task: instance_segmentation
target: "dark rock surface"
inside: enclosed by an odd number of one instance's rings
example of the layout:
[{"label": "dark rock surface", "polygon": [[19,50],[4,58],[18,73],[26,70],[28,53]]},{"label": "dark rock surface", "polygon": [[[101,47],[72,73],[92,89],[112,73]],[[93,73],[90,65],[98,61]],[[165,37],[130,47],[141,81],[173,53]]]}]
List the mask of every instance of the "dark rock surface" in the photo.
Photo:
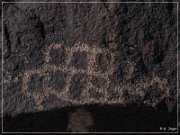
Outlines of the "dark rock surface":
[{"label": "dark rock surface", "polygon": [[[81,132],[84,131],[80,128],[85,128],[82,126],[91,125],[86,131],[87,132],[140,132],[174,132],[176,131],[169,131],[168,128],[171,127],[176,127],[176,121],[173,120],[176,119],[176,110],[173,110],[170,114],[164,104],[158,104],[156,109],[151,107],[141,106],[134,104],[129,104],[125,107],[117,105],[110,105],[100,106],[98,104],[94,105],[88,105],[67,107],[59,109],[54,109],[50,111],[22,114],[16,115],[18,116],[13,117],[6,115],[4,118],[4,132],[34,132],[65,132],[69,131],[70,126],[75,126],[73,129],[77,131],[77,127]],[[70,115],[78,111],[78,109],[82,109],[82,108],[86,110],[85,114],[80,112],[72,119]],[[166,128],[166,130],[160,130],[160,127]]]},{"label": "dark rock surface", "polygon": [[[170,111],[176,109],[177,99],[177,68],[177,7],[175,3],[130,4],[122,3],[117,4],[101,3],[97,4],[91,3],[72,4],[58,3],[25,4],[19,3],[3,3],[3,59],[4,63],[3,78],[4,85],[3,94],[4,101],[3,105],[4,113],[12,115],[22,113],[44,111],[69,106],[100,103],[98,104],[119,104],[124,105],[134,102],[151,106],[155,106],[164,100]],[[176,120],[174,116],[172,120]]]}]

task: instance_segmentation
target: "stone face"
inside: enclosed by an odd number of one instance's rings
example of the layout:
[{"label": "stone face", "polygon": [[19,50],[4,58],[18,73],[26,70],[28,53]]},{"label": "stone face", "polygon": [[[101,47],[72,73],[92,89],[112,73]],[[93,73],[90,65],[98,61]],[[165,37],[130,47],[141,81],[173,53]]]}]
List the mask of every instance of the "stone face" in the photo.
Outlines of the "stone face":
[{"label": "stone face", "polygon": [[82,4],[72,3],[65,4],[63,3],[42,3],[38,4],[22,3],[3,3],[3,62],[4,102],[4,113],[17,114],[15,113],[40,111],[71,105],[102,103],[109,104],[115,103],[119,104],[123,104],[140,101],[141,103],[153,106],[164,100],[171,100],[171,104],[175,106],[177,97],[177,31],[177,11],[175,3],[168,4],[158,3],[143,4],[111,3],[80,3]]}]

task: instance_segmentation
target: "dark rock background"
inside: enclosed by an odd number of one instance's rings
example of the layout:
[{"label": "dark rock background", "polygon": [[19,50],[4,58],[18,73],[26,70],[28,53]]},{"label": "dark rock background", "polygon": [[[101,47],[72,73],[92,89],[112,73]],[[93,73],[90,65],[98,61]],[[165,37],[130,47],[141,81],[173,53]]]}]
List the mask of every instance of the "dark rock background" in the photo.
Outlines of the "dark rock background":
[{"label": "dark rock background", "polygon": [[[129,86],[144,78],[149,78],[149,81],[158,76],[162,80],[166,79],[167,83],[164,88],[159,88],[159,84],[155,84],[147,88],[142,95],[136,91],[132,93],[126,89],[120,92],[124,105],[135,102],[135,105],[146,103],[151,106],[157,106],[163,102],[168,110],[161,120],[166,123],[170,118],[170,124],[175,125],[174,121],[176,121],[175,113],[177,101],[177,11],[176,4],[121,4],[110,4],[106,3],[100,4],[29,4],[12,4],[5,3],[3,7],[3,25],[4,69],[3,73],[4,77],[4,112],[10,114],[15,114],[25,112],[31,112],[38,111],[34,109],[35,104],[32,100],[25,97],[21,94],[22,81],[21,83],[23,73],[27,70],[31,70],[41,68],[45,62],[43,55],[44,48],[53,43],[61,43],[68,47],[72,47],[76,42],[85,43],[91,46],[96,46],[100,48],[108,48],[112,52],[116,53],[116,64],[117,69],[115,73],[112,77],[112,85],[118,85],[125,81]],[[71,103],[65,103],[57,99],[53,95],[48,97],[47,102],[44,103],[44,110],[49,110],[58,107],[60,108],[67,105],[71,105]],[[108,100],[119,98],[119,93],[114,92],[110,87]],[[127,61],[136,63],[134,72],[131,75]],[[151,130],[158,131],[158,126],[162,124],[161,121],[157,127],[148,128],[148,124],[141,131],[147,131]],[[19,116],[7,124],[6,120],[9,116],[5,120],[7,130],[10,130],[10,126],[14,125],[14,121],[16,122]],[[165,111],[161,108],[157,108],[159,112],[154,111],[152,114],[157,114],[157,118],[161,117],[159,113]],[[141,114],[148,112],[149,109],[141,110]],[[131,112],[133,108],[127,108],[127,112]],[[59,62],[58,59],[54,59],[53,63]],[[72,95],[76,96],[77,90]],[[169,94],[164,96],[162,92]],[[138,113],[137,118],[142,117]],[[16,78],[19,81],[13,82]],[[148,119],[145,123],[151,122]],[[16,127],[11,130],[17,129],[22,131]],[[115,114],[112,110],[111,115]],[[103,68],[108,65],[102,65]],[[131,129],[125,128],[126,131]],[[22,118],[26,118],[23,114]],[[109,110],[105,109],[106,113]],[[115,125],[119,123],[112,123]],[[132,130],[138,128],[134,127]],[[97,122],[100,123],[101,119]],[[104,61],[102,64],[106,64]]]}]

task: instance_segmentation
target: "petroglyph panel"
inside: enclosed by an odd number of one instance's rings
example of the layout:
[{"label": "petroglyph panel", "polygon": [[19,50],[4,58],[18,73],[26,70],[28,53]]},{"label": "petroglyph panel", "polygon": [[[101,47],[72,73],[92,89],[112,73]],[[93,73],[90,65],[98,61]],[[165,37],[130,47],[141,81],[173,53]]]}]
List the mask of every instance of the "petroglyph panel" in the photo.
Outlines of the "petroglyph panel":
[{"label": "petroglyph panel", "polygon": [[[97,102],[103,102],[107,101],[107,88],[110,83],[109,76],[113,75],[113,67],[109,67],[113,62],[114,54],[109,52],[109,50],[105,48],[91,47],[85,44],[78,43],[71,47],[66,47],[60,44],[52,44],[45,49],[44,53],[45,61],[46,61],[42,68],[30,70],[25,71],[23,78],[23,84],[22,91],[24,95],[33,99],[37,105],[39,110],[43,109],[41,103],[44,103],[48,95],[54,95],[61,100],[68,101],[74,103],[85,103],[91,102],[96,99],[97,100],[103,97],[103,100]],[[102,62],[96,68],[97,59]],[[103,62],[107,62],[105,61],[108,60],[108,62],[103,65]],[[106,70],[103,69],[106,68]]]},{"label": "petroglyph panel", "polygon": [[[128,61],[122,62],[121,66],[118,66],[115,59],[116,55],[117,55],[115,51],[112,51],[106,48],[90,46],[82,43],[78,43],[71,47],[60,44],[52,44],[46,47],[43,53],[45,61],[44,65],[35,69],[29,69],[24,72],[21,76],[22,80],[22,84],[19,84],[21,93],[23,96],[33,101],[35,110],[46,110],[47,101],[48,102],[54,102],[58,106],[62,107],[68,105],[73,105],[93,103],[111,104],[116,103],[126,103],[127,98],[129,102],[137,99],[140,97],[145,103],[150,104],[156,104],[159,100],[169,95],[169,87],[166,79],[161,79],[153,74],[153,77],[143,77],[135,82],[131,81],[132,75],[136,70],[136,66],[133,61]],[[56,97],[52,101],[48,101],[53,98],[51,97]],[[119,77],[124,79],[118,81]],[[9,75],[9,80],[13,79]],[[14,79],[15,83],[19,79]],[[53,106],[47,106],[47,107],[53,108]]]}]

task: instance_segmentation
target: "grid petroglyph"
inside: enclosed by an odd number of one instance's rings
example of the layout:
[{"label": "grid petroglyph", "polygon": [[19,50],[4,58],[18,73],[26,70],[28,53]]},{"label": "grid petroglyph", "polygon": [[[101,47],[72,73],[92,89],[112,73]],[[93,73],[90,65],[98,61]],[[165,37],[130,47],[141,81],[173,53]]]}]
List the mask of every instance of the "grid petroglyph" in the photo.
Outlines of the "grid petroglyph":
[{"label": "grid petroglyph", "polygon": [[[117,52],[112,50],[108,48],[102,48],[95,46],[96,47],[85,44],[78,43],[71,47],[60,44],[52,44],[46,47],[43,54],[44,55],[45,63],[39,68],[26,70],[17,77],[13,78],[12,76],[7,74],[4,80],[5,85],[8,89],[9,84],[13,83],[21,86],[16,89],[19,89],[19,94],[21,94],[24,99],[28,99],[29,101],[33,101],[34,105],[33,106],[35,110],[43,110],[47,108],[45,104],[49,98],[53,96],[60,107],[68,105],[72,105],[87,104],[96,103],[107,104],[126,103],[127,98],[131,100],[136,100],[140,97],[143,102],[150,105],[155,105],[164,98],[169,96],[170,92],[170,85],[166,78],[162,78],[154,74],[150,76],[142,76],[134,82],[131,81],[135,72],[137,71],[137,65],[132,61],[128,60],[121,62],[120,69],[119,69],[116,58]],[[123,72],[123,76],[118,74],[117,70]],[[124,79],[122,81],[118,82],[119,77]],[[156,94],[152,94],[157,90]]]},{"label": "grid petroglyph", "polygon": [[[79,103],[95,101],[96,99],[95,99],[89,94],[91,90],[94,90],[102,95],[104,95],[102,99],[101,98],[97,99],[98,101],[99,102],[107,102],[107,90],[108,86],[110,83],[109,77],[111,74],[112,76],[114,71],[113,66],[109,66],[111,67],[107,70],[105,71],[95,70],[95,68],[96,58],[97,54],[104,54],[109,53],[109,49],[95,47],[91,47],[85,44],[81,44],[80,43],[76,44],[72,47],[66,47],[60,44],[53,44],[49,46],[45,49],[44,55],[45,59],[45,63],[42,67],[38,69],[28,70],[24,73],[23,82],[23,86],[22,90],[24,95],[28,97],[33,97],[37,107],[36,109],[41,110],[43,109],[41,103],[46,99],[44,98],[50,94],[54,94],[55,95],[62,100],[74,103]],[[70,89],[72,84],[71,83],[73,76],[75,79],[76,75],[81,75],[83,76],[81,77],[85,79],[86,84],[82,91],[81,91],[79,96],[82,97],[80,100],[77,100],[78,96],[72,99],[69,94]],[[64,80],[64,86],[61,91],[56,90],[47,84],[50,80],[50,78],[49,73],[52,72],[56,74],[56,72],[61,72],[67,75],[63,78]],[[87,58],[86,60],[87,62],[86,69],[79,69],[75,67],[75,66],[71,64],[73,56],[73,54],[78,53],[76,52],[81,53],[82,52],[86,54]],[[65,55],[65,59],[64,62],[58,65],[51,63],[50,64],[51,59],[50,52],[52,50],[64,51]],[[33,89],[28,87],[28,83],[31,82],[31,78],[35,75],[40,78],[41,76],[42,81],[36,82],[39,80],[36,78],[34,86],[37,83],[42,83],[42,91],[38,90],[40,92],[36,92],[36,90],[30,90],[28,89]],[[105,80],[105,89],[100,87],[95,86],[91,81],[93,76],[94,77]],[[111,59],[109,64],[111,65],[113,64],[114,60],[114,55],[115,54],[111,53]],[[54,80],[57,81],[59,80]]]},{"label": "grid petroglyph", "polygon": [[[60,44],[52,44],[48,46],[44,49],[43,56],[46,62],[40,67],[26,70],[17,77],[13,79],[11,75],[6,75],[4,83],[8,86],[9,83],[14,83],[21,86],[17,89],[19,89],[24,98],[35,103],[34,108],[36,110],[44,110],[46,106],[45,104],[51,95],[58,100],[60,107],[68,105],[73,105],[97,103],[106,104],[126,103],[126,98],[130,99],[130,101],[135,100],[139,97],[142,99],[145,104],[155,105],[164,98],[169,96],[170,86],[166,78],[162,78],[154,74],[141,76],[134,82],[132,82],[133,75],[137,70],[137,65],[132,61],[127,60],[121,62],[120,69],[116,62],[117,62],[116,56],[117,52],[112,50],[108,48],[103,48],[95,46],[90,46],[86,44],[78,43],[71,47]],[[119,75],[117,71],[123,72],[124,73]],[[119,78],[123,78],[123,80],[119,82],[118,81]],[[158,90],[158,93],[155,91]]]}]

